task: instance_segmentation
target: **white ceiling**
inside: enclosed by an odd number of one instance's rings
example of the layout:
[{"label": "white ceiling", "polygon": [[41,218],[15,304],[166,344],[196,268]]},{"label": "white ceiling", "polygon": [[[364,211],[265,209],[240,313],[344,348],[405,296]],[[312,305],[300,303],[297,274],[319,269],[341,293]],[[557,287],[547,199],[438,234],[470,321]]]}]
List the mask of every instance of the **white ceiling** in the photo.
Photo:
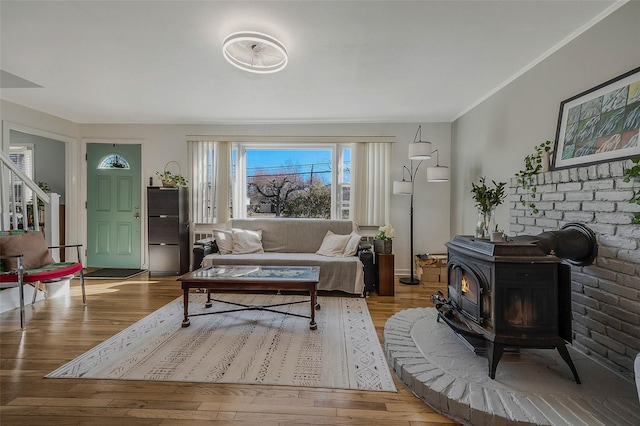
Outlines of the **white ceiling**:
[{"label": "white ceiling", "polygon": [[[0,98],[79,123],[191,123],[400,122],[449,122],[621,5],[613,1],[256,1],[0,1],[0,69],[43,87],[1,89]],[[281,40],[288,49],[290,59],[287,67],[277,74],[261,75],[244,72],[225,62],[220,47],[227,34],[245,30],[264,32]]]}]

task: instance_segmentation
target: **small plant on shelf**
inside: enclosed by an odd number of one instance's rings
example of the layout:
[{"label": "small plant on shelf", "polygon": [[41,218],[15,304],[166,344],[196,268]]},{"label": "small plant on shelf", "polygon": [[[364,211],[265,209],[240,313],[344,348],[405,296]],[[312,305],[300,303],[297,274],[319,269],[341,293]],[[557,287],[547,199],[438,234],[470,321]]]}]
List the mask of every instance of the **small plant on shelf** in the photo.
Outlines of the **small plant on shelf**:
[{"label": "small plant on shelf", "polygon": [[548,140],[535,147],[535,153],[528,155],[524,158],[524,169],[515,174],[518,184],[522,186],[523,190],[527,191],[526,197],[524,193],[520,195],[520,201],[523,206],[528,207],[533,214],[537,214],[539,211],[535,203],[537,195],[536,179],[536,175],[543,170],[543,157],[551,153],[552,141]]},{"label": "small plant on shelf", "polygon": [[163,173],[157,172],[156,173],[159,177],[165,187],[179,187],[186,186],[188,182],[186,178],[181,175],[177,174],[173,174],[169,171],[164,171]]},{"label": "small plant on shelf", "polygon": [[[166,164],[164,171],[161,173],[156,171],[156,174],[161,180],[164,187],[180,187],[187,186],[188,181],[185,177],[180,174],[180,166],[178,162],[174,161],[171,161]],[[178,167],[178,173],[175,174],[167,170],[167,168],[171,163],[175,163]]]},{"label": "small plant on shelf", "polygon": [[[624,174],[624,182],[636,182],[640,181],[640,157],[635,157],[631,159],[631,160],[634,165],[632,167],[628,168],[625,167]],[[635,204],[640,205],[640,189],[636,190],[635,187],[632,187],[633,195],[629,202]],[[640,212],[636,212],[634,215],[633,224],[640,224]]]}]

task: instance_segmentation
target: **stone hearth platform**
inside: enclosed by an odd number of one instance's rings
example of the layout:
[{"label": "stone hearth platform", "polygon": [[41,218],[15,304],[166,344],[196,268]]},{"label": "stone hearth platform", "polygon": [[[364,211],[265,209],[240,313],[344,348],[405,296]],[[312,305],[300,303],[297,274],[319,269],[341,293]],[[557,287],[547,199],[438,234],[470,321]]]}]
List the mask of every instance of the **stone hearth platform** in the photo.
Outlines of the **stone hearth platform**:
[{"label": "stone hearth platform", "polygon": [[640,405],[634,381],[615,373],[570,347],[569,351],[578,371],[582,384],[576,384],[569,368],[555,350],[539,349],[524,349],[517,353],[505,353],[497,367],[495,381],[488,378],[488,358],[474,354],[444,322],[437,322],[436,308],[414,308],[397,313],[388,320],[384,329],[384,347],[387,360],[401,381],[421,399],[441,413],[464,424],[487,425],[640,425]]}]

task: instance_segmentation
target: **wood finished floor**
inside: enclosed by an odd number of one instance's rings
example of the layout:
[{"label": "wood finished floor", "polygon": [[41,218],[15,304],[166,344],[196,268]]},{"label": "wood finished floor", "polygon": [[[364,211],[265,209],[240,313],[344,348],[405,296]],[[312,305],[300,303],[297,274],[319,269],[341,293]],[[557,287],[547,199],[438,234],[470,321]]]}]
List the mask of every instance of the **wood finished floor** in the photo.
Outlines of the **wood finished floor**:
[{"label": "wood finished floor", "polygon": [[[183,425],[196,426],[202,424],[267,425],[296,424],[355,425],[426,425],[457,424],[448,418],[437,413],[416,397],[394,377],[398,393],[275,386],[76,379],[44,379],[45,375],[181,295],[181,291],[174,277],[149,277],[145,274],[125,281],[87,280],[88,307],[82,306],[78,280],[72,282],[71,297],[53,298],[27,307],[27,330],[20,332],[18,309],[0,314],[0,425]],[[439,289],[444,290],[444,284],[409,286],[398,283],[396,278],[395,296],[372,296],[366,299],[379,337],[382,343],[384,323],[392,314],[408,308],[432,306],[429,296]]]}]

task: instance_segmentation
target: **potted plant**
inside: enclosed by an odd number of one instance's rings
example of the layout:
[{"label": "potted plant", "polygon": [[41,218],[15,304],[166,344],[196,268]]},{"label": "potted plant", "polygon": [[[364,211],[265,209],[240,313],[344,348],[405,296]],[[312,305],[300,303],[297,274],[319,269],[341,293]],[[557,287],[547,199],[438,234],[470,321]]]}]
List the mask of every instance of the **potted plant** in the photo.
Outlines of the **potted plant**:
[{"label": "potted plant", "polygon": [[538,210],[535,204],[537,194],[536,183],[536,175],[541,172],[545,172],[549,170],[550,164],[550,154],[552,142],[548,140],[535,147],[535,153],[528,155],[524,158],[525,168],[516,173],[517,183],[522,186],[523,190],[527,191],[528,195],[526,198],[524,194],[520,194],[520,201],[523,206],[528,207],[533,214],[537,214]]},{"label": "potted plant", "polygon": [[486,178],[481,176],[479,184],[473,183],[471,192],[478,209],[478,223],[477,221],[475,236],[479,238],[489,238],[491,225],[494,220],[495,208],[503,202],[506,197],[505,190],[506,182],[500,182],[492,181],[493,187],[489,187],[486,183]]},{"label": "potted plant", "polygon": [[395,236],[395,231],[391,224],[387,224],[378,228],[378,233],[374,237],[374,252],[382,254],[388,254],[392,253],[392,240]]},{"label": "potted plant", "polygon": [[[169,161],[165,166],[165,170],[161,173],[156,171],[156,175],[161,179],[163,187],[179,187],[186,186],[188,182],[186,178],[180,174],[180,165],[175,161]],[[174,174],[166,169],[172,163],[176,163],[178,166],[178,173]]]},{"label": "potted plant", "polygon": [[504,241],[504,232],[501,228],[500,230],[497,224],[496,224],[493,231],[491,233],[490,241],[493,242],[499,242]]}]

